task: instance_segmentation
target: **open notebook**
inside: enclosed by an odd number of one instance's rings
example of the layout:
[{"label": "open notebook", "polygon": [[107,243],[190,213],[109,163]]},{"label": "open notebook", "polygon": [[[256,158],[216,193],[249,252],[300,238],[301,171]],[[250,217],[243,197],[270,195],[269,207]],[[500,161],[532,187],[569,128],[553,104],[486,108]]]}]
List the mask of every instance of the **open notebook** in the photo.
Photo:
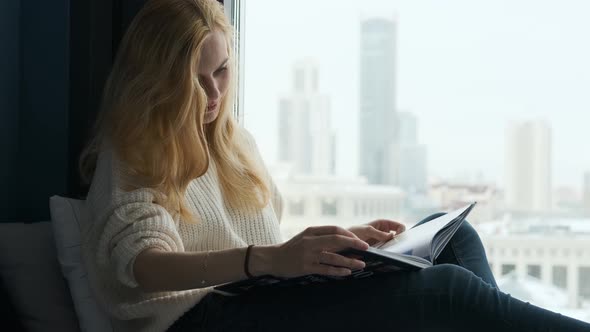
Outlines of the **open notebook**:
[{"label": "open notebook", "polygon": [[294,278],[283,278],[267,275],[216,286],[213,291],[226,295],[237,295],[257,289],[263,288],[267,289],[299,285],[299,286],[336,280],[365,278],[377,274],[403,270],[416,270],[432,266],[437,258],[475,205],[475,202],[410,229],[396,236],[390,241],[378,243],[370,247],[366,251],[354,249],[348,249],[338,253],[365,261],[365,268],[354,271],[349,276],[339,277],[313,274]]}]

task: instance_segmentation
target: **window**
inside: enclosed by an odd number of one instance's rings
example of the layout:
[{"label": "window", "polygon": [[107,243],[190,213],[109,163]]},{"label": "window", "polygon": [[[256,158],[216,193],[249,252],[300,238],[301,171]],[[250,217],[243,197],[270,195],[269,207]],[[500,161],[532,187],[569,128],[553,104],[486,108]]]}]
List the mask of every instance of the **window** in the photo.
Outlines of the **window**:
[{"label": "window", "polygon": [[590,266],[584,266],[579,268],[578,273],[578,279],[580,283],[579,288],[579,294],[582,298],[586,299],[590,299]]},{"label": "window", "polygon": [[303,200],[298,200],[296,201],[293,200],[289,201],[289,215],[294,216],[303,216],[305,213],[305,205]]},{"label": "window", "polygon": [[235,103],[234,114],[239,122],[243,122],[244,92],[244,57],[245,51],[243,35],[245,31],[245,23],[244,19],[245,9],[245,0],[223,0],[225,12],[235,30],[235,37],[232,47],[235,53],[235,59],[236,75],[234,78],[236,83],[237,89],[235,96]]},{"label": "window", "polygon": [[552,281],[555,286],[565,289],[567,286],[567,270],[566,266],[557,265],[552,267]]},{"label": "window", "polygon": [[501,274],[504,275],[508,274],[511,272],[516,270],[516,265],[514,264],[503,264],[501,268]]},{"label": "window", "polygon": [[539,265],[527,265],[527,275],[534,277],[538,279],[541,279],[541,266]]},{"label": "window", "polygon": [[325,216],[336,216],[338,213],[338,200],[322,199],[321,203],[322,215]]},{"label": "window", "polygon": [[[556,283],[564,292],[583,291],[590,279],[585,269],[577,270],[588,257],[578,249],[588,250],[590,235],[580,232],[590,221],[590,154],[579,153],[580,144],[590,139],[586,126],[590,121],[590,99],[586,98],[590,87],[590,47],[583,42],[590,25],[584,14],[590,11],[590,3],[523,0],[506,6],[504,2],[434,1],[427,2],[375,0],[343,2],[324,0],[275,1],[260,0],[241,5],[242,81],[241,89],[243,124],[256,138],[261,154],[284,196],[307,195],[306,218],[283,218],[282,225],[316,224],[338,213],[337,223],[344,227],[366,222],[372,217],[385,217],[412,224],[435,212],[449,210],[464,202],[479,201],[468,220],[476,227],[486,247],[498,248],[487,259],[503,275],[513,271],[515,279],[546,274],[553,278],[539,278],[546,288]],[[566,265],[575,266],[575,282],[567,282]],[[539,259],[551,259],[550,271],[541,271]],[[347,204],[332,204],[336,198]],[[546,307],[553,303],[534,303]]]}]

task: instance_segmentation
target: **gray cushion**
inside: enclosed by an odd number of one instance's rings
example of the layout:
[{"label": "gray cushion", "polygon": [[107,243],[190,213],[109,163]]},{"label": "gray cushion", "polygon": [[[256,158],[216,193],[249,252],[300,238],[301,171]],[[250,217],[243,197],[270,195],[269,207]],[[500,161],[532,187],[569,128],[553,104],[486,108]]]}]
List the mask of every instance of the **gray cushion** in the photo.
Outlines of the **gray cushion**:
[{"label": "gray cushion", "polygon": [[0,275],[23,325],[29,331],[79,331],[78,321],[73,306],[67,284],[62,275],[56,256],[56,252],[51,224],[47,221],[29,224],[19,223],[0,223]]}]

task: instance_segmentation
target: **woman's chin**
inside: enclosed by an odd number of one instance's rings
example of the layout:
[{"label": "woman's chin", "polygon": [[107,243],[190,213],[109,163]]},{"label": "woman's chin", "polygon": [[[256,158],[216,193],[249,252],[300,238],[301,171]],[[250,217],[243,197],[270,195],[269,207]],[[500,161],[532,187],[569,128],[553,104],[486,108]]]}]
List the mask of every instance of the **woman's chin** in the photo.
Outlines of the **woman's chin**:
[{"label": "woman's chin", "polygon": [[215,109],[211,111],[206,111],[204,115],[204,124],[207,124],[212,122],[216,120],[218,116],[219,112],[218,108]]}]

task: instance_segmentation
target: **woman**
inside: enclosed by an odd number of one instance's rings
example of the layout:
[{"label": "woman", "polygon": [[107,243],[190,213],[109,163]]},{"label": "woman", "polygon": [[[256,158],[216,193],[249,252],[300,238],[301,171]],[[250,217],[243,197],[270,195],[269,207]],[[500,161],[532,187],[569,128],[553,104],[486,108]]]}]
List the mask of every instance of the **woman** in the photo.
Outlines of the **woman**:
[{"label": "woman", "polygon": [[497,289],[478,236],[468,224],[462,226],[440,257],[437,266],[417,272],[399,272],[372,278],[281,290],[277,292],[260,291],[237,297],[225,297],[211,292],[212,286],[264,274],[292,277],[314,273],[341,276],[363,267],[363,262],[335,254],[340,250],[351,247],[366,250],[370,244],[391,238],[393,232],[402,232],[405,226],[392,221],[380,220],[347,229],[334,226],[311,227],[284,243],[280,239],[279,223],[282,207],[280,195],[264,167],[252,137],[236,124],[232,116],[232,53],[230,48],[232,31],[219,4],[213,0],[152,0],[147,3],[131,24],[123,40],[105,89],[96,135],[81,158],[82,174],[93,180],[86,200],[93,219],[90,228],[83,230],[83,257],[93,292],[119,331],[153,331],[226,330],[249,331],[382,329],[393,331],[449,328],[455,331],[480,329],[503,330],[588,331],[587,324],[540,309],[511,298]]}]

